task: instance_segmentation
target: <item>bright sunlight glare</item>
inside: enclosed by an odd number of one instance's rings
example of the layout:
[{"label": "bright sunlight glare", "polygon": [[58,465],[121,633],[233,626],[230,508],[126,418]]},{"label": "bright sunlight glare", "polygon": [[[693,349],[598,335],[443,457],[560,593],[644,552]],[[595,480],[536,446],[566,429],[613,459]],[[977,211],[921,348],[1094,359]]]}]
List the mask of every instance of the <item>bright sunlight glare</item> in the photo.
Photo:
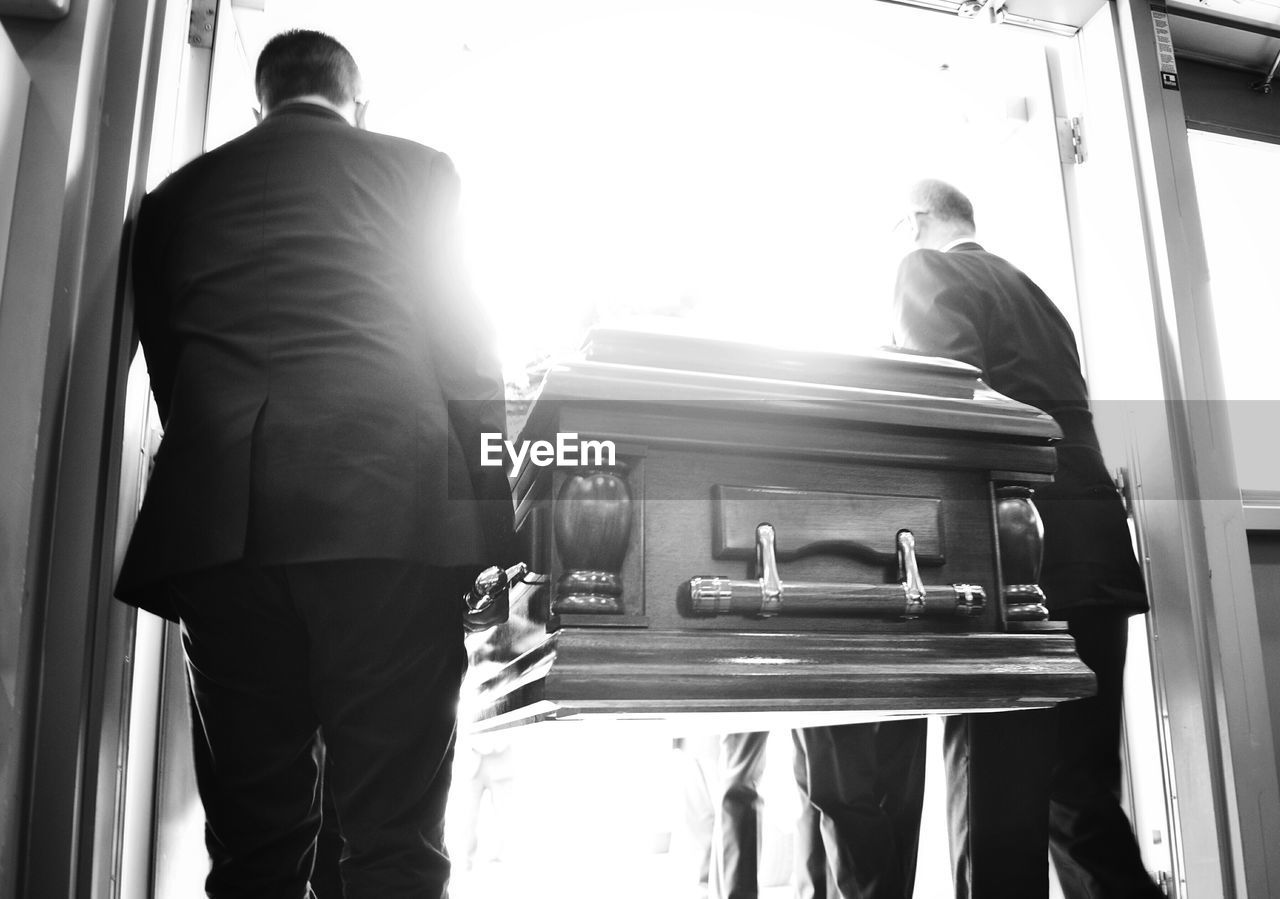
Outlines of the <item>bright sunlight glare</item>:
[{"label": "bright sunlight glare", "polygon": [[[995,194],[1028,192],[1008,144],[1051,117],[1041,49],[1001,30],[898,7],[890,26],[880,3],[804,0],[733,2],[556,0],[536,5],[507,0],[414,3],[366,0],[354,8],[336,0],[267,0],[265,11],[236,9],[247,66],[270,35],[289,27],[320,27],[347,43],[365,72],[370,128],[413,138],[450,153],[462,174],[470,267],[478,292],[498,323],[508,375],[537,358],[574,348],[590,323],[662,324],[724,337],[828,349],[866,349],[887,343],[892,279],[906,239],[894,232],[905,184],[923,176],[947,177],[992,210]],[[1039,277],[1069,281],[1069,268],[1054,263]],[[235,99],[242,113],[253,100]]]}]

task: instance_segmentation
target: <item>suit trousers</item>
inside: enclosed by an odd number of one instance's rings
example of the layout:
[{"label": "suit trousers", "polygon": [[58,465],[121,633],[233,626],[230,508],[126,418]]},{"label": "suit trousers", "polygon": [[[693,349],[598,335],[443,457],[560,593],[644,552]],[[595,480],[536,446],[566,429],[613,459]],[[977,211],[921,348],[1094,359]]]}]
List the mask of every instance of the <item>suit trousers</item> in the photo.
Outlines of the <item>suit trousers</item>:
[{"label": "suit trousers", "polygon": [[445,896],[450,868],[443,842],[443,825],[455,736],[458,693],[465,666],[461,598],[472,569],[439,569],[390,560],[352,560],[264,567],[244,562],[180,577],[170,585],[182,628],[192,706],[196,781],[206,813],[206,842],[212,863],[205,886],[210,899],[305,899],[321,822],[322,770],[327,777],[344,844],[340,866],[346,899],[389,899]]},{"label": "suit trousers", "polygon": [[1097,695],[1048,709],[960,716],[948,719],[946,733],[950,835],[957,896],[961,899],[1035,899],[1049,895],[1048,858],[1050,851],[1067,899],[1157,899],[1163,894],[1146,873],[1129,821],[1119,803],[1121,780],[1120,749],[1124,669],[1129,619],[1125,611],[1090,610],[1073,612],[1067,622],[1081,660],[1093,670],[1097,679]]},{"label": "suit trousers", "polygon": [[713,899],[754,899],[759,895],[758,870],[761,843],[759,782],[764,770],[768,731],[724,734],[721,738],[715,776],[716,788],[712,798],[715,811],[711,850],[709,894]]},{"label": "suit trousers", "polygon": [[1053,708],[950,716],[946,720],[944,732],[950,847],[957,899],[1044,899],[1048,894],[1048,809],[1050,761],[1056,728]]},{"label": "suit trousers", "polygon": [[797,895],[806,899],[910,899],[914,887],[920,816],[923,803],[927,720],[911,719],[794,730],[796,780],[804,799],[799,847],[815,843],[797,863]]},{"label": "suit trousers", "polygon": [[337,811],[331,788],[333,778],[329,769],[329,759],[326,753],[326,763],[323,775],[322,804],[322,820],[315,847],[315,861],[310,879],[310,886],[315,899],[344,899],[340,865],[343,849],[343,841],[338,824]]},{"label": "suit trousers", "polygon": [[1129,821],[1121,806],[1121,771],[1120,748],[1123,708],[1123,675],[1126,658],[1129,620],[1125,613],[1106,610],[1073,612],[1068,623],[1081,660],[1096,673],[1098,688],[1095,696],[1060,704],[1056,709],[1057,739],[1050,784],[1049,827],[1050,849],[1066,899],[1159,899],[1163,894],[1146,871]]}]

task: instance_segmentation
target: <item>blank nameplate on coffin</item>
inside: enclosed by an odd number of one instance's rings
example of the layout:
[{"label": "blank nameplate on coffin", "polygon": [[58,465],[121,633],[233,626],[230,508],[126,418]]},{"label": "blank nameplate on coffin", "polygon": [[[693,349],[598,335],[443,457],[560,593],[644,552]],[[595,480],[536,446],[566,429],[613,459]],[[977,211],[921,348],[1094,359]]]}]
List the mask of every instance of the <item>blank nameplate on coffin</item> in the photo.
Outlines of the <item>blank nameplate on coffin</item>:
[{"label": "blank nameplate on coffin", "polygon": [[[713,513],[713,555],[718,559],[755,559],[755,527],[763,521],[772,524],[782,539],[775,550],[779,562],[824,552],[856,556],[885,565],[895,561],[894,530],[908,528],[915,534],[915,555],[921,565],[940,565],[945,559],[941,536],[941,499],[934,497],[893,496],[765,487],[715,485],[712,489]],[[886,528],[886,522],[894,522],[895,528]]]},{"label": "blank nameplate on coffin", "polygon": [[1094,681],[1061,625],[1048,621],[1035,578],[1036,518],[1026,488],[1052,479],[1059,430],[1048,415],[991,391],[971,365],[900,353],[809,353],[691,335],[649,334],[605,329],[592,332],[582,354],[552,366],[517,439],[552,441],[562,432],[617,446],[612,464],[538,466],[527,460],[514,478],[517,526],[533,576],[512,590],[510,621],[468,639],[471,665],[464,691],[464,712],[482,728],[534,720],[665,719],[682,727],[713,720],[722,731],[828,723],[908,715],[1042,706],[1090,694]]}]

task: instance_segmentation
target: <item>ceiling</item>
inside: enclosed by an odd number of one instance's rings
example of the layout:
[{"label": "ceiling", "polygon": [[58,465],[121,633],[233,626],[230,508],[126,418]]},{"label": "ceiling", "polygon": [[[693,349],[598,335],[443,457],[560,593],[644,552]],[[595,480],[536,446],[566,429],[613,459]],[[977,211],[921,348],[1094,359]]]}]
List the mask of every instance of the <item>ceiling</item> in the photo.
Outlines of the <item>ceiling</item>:
[{"label": "ceiling", "polygon": [[1181,55],[1207,62],[1262,72],[1270,70],[1280,49],[1280,3],[1275,0],[1196,0],[1196,2],[1172,2],[1168,3],[1175,49]]},{"label": "ceiling", "polygon": [[[1180,56],[1216,64],[1262,72],[1270,71],[1280,50],[1280,0],[1167,0],[1175,48]],[[990,16],[992,7],[1001,8],[1003,21],[1058,33],[1072,33],[1105,6],[1106,0],[997,0],[889,0],[961,15]]]},{"label": "ceiling", "polygon": [[[1264,73],[1271,71],[1280,53],[1280,0],[1167,0],[1175,49],[1180,56],[1205,62]],[[1001,21],[1060,34],[1072,34],[1107,4],[1108,0],[886,0],[891,4],[930,9],[945,13],[978,18],[991,16],[993,8],[999,9]],[[289,6],[291,0],[230,0],[236,12],[260,13],[268,6]],[[328,6],[345,8],[344,0],[328,0]],[[249,16],[249,31],[253,31],[259,16]],[[323,7],[326,0],[311,0]]]}]

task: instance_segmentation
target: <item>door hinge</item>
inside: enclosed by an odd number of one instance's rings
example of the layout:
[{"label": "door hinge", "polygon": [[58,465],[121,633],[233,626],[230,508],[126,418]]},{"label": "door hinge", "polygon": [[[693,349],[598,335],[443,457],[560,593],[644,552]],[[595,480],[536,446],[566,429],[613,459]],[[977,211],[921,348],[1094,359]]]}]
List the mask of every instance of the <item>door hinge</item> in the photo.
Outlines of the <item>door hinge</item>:
[{"label": "door hinge", "polygon": [[1005,20],[1005,0],[963,0],[955,11],[962,18],[985,21],[990,24],[1002,24]]},{"label": "door hinge", "polygon": [[1082,121],[1081,117],[1057,117],[1056,122],[1061,163],[1066,164],[1082,164],[1086,158]]},{"label": "door hinge", "polygon": [[218,3],[217,0],[192,0],[190,11],[190,20],[188,36],[188,42],[190,46],[209,49],[213,47]]},{"label": "door hinge", "polygon": [[1134,515],[1133,487],[1127,467],[1117,467],[1113,473],[1113,482],[1125,508],[1126,515],[1130,517]]}]

